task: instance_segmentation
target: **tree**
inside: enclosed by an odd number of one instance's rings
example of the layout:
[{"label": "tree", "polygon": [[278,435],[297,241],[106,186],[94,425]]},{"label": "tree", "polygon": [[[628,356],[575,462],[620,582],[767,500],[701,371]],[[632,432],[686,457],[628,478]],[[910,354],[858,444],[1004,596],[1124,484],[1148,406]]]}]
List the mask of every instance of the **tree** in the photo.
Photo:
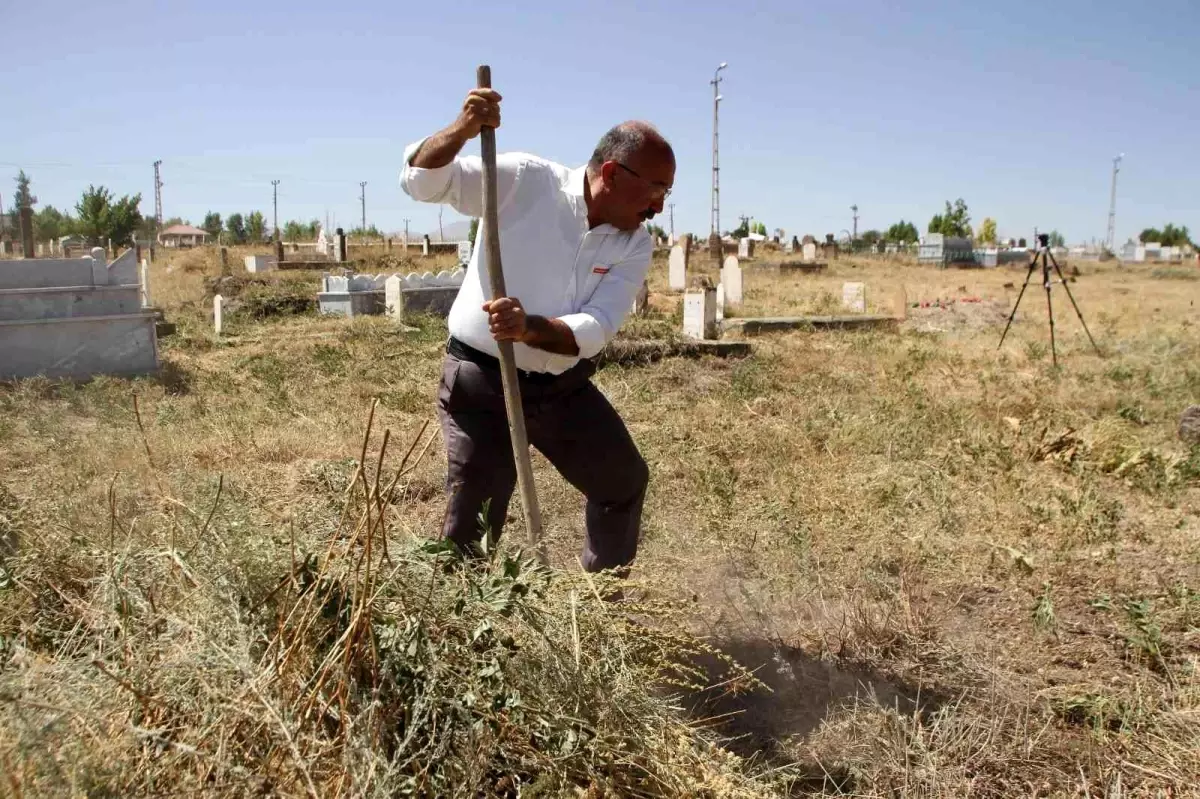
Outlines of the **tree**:
[{"label": "tree", "polygon": [[736,239],[740,239],[749,236],[749,224],[747,220],[743,220],[738,227],[731,231],[730,235]]},{"label": "tree", "polygon": [[1168,223],[1162,230],[1151,228],[1144,229],[1139,236],[1139,241],[1144,244],[1148,242],[1157,242],[1164,246],[1184,246],[1190,244],[1190,234],[1187,226],[1176,227],[1173,223]]},{"label": "tree", "polygon": [[963,198],[958,198],[953,205],[947,200],[943,214],[937,214],[932,218],[928,227],[928,233],[939,233],[952,237],[970,238],[972,234],[967,206]]},{"label": "tree", "polygon": [[230,238],[231,243],[237,244],[241,244],[245,242],[247,237],[246,225],[243,217],[240,213],[233,213],[227,218],[225,226]]},{"label": "tree", "polygon": [[884,239],[889,242],[903,242],[912,243],[918,241],[919,237],[918,231],[913,223],[902,220],[891,226],[884,235]]},{"label": "tree", "polygon": [[37,199],[30,191],[31,179],[21,169],[15,180],[17,187],[13,196],[12,206],[9,213],[12,228],[19,228],[19,210],[24,207],[32,207],[37,204]]},{"label": "tree", "polygon": [[53,241],[72,232],[75,221],[70,216],[59,211],[51,205],[48,205],[34,215],[34,223],[35,239],[40,242]]},{"label": "tree", "polygon": [[266,229],[264,215],[258,211],[254,211],[249,214],[246,219],[246,235],[249,241],[253,243],[258,243],[264,241],[266,237]]},{"label": "tree", "polygon": [[208,211],[206,214],[201,228],[207,232],[211,238],[215,241],[223,229],[223,225],[220,213]]},{"label": "tree", "polygon": [[753,225],[753,233],[758,234],[765,236],[767,235],[767,229],[765,223],[760,221]]},{"label": "tree", "polygon": [[191,224],[186,222],[182,218],[175,216],[164,220],[163,225],[163,229],[178,225],[187,224]]},{"label": "tree", "polygon": [[106,237],[109,225],[109,213],[111,196],[108,190],[102,186],[96,187],[89,185],[88,189],[84,191],[80,200],[76,207],[78,218],[77,228],[79,233],[89,246],[100,246]]},{"label": "tree", "polygon": [[1024,238],[1019,238],[1017,246],[1022,249],[1027,248],[1027,240]]},{"label": "tree", "polygon": [[997,244],[997,228],[996,221],[992,218],[988,217],[982,221],[977,238],[978,241],[983,244]]},{"label": "tree", "polygon": [[1051,247],[1060,248],[1065,246],[1065,239],[1061,233],[1057,230],[1053,230],[1048,234],[1049,238],[1048,240]]},{"label": "tree", "polygon": [[134,233],[142,223],[143,219],[139,209],[142,194],[138,193],[132,196],[126,195],[114,203],[110,204],[108,215],[108,228],[107,233],[114,255],[118,246],[132,246]]},{"label": "tree", "polygon": [[884,234],[877,230],[871,230],[864,231],[859,237],[859,241],[865,248],[872,249],[884,239]]},{"label": "tree", "polygon": [[479,227],[479,218],[473,218],[470,225],[469,234],[469,240],[473,248],[474,247]]}]

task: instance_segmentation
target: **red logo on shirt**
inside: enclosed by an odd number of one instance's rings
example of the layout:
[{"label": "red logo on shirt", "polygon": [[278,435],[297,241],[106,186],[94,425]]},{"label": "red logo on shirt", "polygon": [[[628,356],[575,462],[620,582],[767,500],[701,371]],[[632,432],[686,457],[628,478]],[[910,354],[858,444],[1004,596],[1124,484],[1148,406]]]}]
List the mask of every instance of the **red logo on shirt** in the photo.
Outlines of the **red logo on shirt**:
[{"label": "red logo on shirt", "polygon": [[598,265],[594,266],[592,271],[594,274],[605,275],[610,271],[611,267],[607,266]]}]

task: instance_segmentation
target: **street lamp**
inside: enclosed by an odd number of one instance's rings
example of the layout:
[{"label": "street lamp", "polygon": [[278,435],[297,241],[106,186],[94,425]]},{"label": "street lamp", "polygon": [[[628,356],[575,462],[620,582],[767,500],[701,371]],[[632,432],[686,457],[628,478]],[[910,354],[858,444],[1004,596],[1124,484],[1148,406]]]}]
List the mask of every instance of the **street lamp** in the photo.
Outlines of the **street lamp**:
[{"label": "street lamp", "polygon": [[710,242],[715,238],[718,248],[720,239],[719,210],[719,139],[718,132],[719,110],[719,102],[723,99],[718,89],[721,79],[720,74],[727,66],[727,62],[721,62],[715,71],[711,84],[713,86],[714,100],[713,147],[712,168],[713,172],[712,179],[711,222]]}]

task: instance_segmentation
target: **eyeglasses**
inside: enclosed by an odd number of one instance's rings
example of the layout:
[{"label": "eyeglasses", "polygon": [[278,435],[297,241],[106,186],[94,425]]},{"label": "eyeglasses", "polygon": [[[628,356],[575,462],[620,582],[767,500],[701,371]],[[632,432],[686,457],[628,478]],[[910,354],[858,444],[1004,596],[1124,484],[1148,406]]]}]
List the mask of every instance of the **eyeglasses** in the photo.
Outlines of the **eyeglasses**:
[{"label": "eyeglasses", "polygon": [[659,196],[665,199],[671,194],[672,188],[668,187],[661,183],[650,181],[642,176],[634,170],[619,162],[614,162],[618,166],[634,176],[650,185],[652,195]]}]

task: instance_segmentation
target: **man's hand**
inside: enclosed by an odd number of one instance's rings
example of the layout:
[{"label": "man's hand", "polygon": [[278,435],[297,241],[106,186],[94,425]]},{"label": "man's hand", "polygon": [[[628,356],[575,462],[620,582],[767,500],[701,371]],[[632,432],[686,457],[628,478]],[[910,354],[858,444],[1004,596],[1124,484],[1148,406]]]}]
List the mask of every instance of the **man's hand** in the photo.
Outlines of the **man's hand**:
[{"label": "man's hand", "polygon": [[506,297],[483,303],[482,310],[489,315],[489,329],[494,339],[498,341],[508,340],[518,342],[524,342],[529,332],[528,327],[528,317],[519,299]]},{"label": "man's hand", "polygon": [[483,303],[482,310],[488,314],[490,332],[496,341],[514,341],[553,353],[573,356],[579,354],[579,348],[570,326],[560,319],[534,315],[528,315],[518,299],[506,297]]},{"label": "man's hand", "polygon": [[411,166],[427,169],[439,168],[450,164],[469,140],[478,136],[483,126],[500,127],[500,95],[492,89],[474,89],[468,93],[457,119],[443,130],[427,138],[410,160]]},{"label": "man's hand", "polygon": [[464,141],[477,137],[484,126],[495,128],[500,127],[500,107],[501,95],[492,89],[481,88],[470,91],[464,101],[462,109],[453,126]]}]

